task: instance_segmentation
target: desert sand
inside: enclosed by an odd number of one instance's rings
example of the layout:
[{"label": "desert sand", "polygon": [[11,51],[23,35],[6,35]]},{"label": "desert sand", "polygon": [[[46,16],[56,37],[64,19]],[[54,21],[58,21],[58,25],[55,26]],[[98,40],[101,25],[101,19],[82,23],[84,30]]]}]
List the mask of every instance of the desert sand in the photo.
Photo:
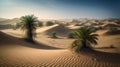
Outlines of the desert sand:
[{"label": "desert sand", "polygon": [[[52,29],[57,27],[59,25],[55,25],[53,26],[40,28],[37,29],[37,36],[35,39],[35,41],[38,43],[29,43],[23,40],[24,34],[21,30],[14,30],[10,29],[6,30],[2,30],[2,32],[0,32],[0,65],[1,67],[14,66],[32,66],[55,67],[120,67],[120,35],[114,35],[108,36],[103,34],[106,32],[105,30],[96,32],[97,33],[100,35],[99,38],[98,45],[94,46],[96,47],[95,50],[88,50],[86,49],[82,51],[78,54],[72,52],[68,49],[65,49],[75,40],[73,39],[68,39],[67,37],[59,36],[59,38],[57,39],[53,39],[49,38],[49,36],[45,34],[45,32]],[[115,46],[117,48],[108,48],[111,44]],[[105,47],[107,48],[102,48]]]},{"label": "desert sand", "polygon": [[118,67],[120,66],[120,62],[119,58],[120,60],[119,54],[107,53],[102,52],[88,51],[87,50],[82,52],[81,53],[77,55],[69,51],[70,50],[56,48],[54,47],[42,46],[39,44],[40,49],[39,47],[38,49],[38,45],[36,45],[30,44],[24,41],[21,41],[21,40],[11,36],[7,35],[3,33],[0,33],[1,34],[1,38],[0,41],[1,39],[0,52],[1,50],[0,65],[3,66],[53,66],[70,67],[68,66],[74,67],[72,66],[79,67],[87,67],[85,66],[89,67],[93,66],[97,67],[101,66],[99,67]]}]

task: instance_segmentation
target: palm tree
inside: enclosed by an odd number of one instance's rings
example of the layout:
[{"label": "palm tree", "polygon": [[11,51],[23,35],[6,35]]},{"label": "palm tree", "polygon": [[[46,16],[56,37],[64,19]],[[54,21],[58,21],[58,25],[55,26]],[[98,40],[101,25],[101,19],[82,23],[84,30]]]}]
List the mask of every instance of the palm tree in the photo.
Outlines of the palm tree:
[{"label": "palm tree", "polygon": [[33,41],[33,36],[35,36],[36,25],[35,22],[37,22],[37,17],[36,17],[33,15],[25,15],[27,16],[22,16],[21,19],[22,23],[21,21],[21,29],[25,31],[26,33],[26,39],[30,41]]},{"label": "palm tree", "polygon": [[75,50],[79,50],[83,48],[90,48],[91,46],[91,44],[97,44],[98,37],[97,39],[98,34],[95,34],[93,29],[89,27],[83,27],[79,29],[74,32],[76,36],[76,40],[72,43],[72,46],[73,48],[77,46],[78,48]]}]

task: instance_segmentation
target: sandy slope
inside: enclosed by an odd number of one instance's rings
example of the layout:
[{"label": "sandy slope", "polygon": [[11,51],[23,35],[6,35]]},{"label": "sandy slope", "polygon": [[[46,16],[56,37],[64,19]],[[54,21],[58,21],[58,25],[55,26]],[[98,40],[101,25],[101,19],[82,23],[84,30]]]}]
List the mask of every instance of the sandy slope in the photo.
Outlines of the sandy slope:
[{"label": "sandy slope", "polygon": [[[75,40],[73,39],[69,39],[66,37],[61,37],[60,35],[58,39],[55,39],[49,38],[49,36],[45,34],[44,33],[49,30],[53,29],[55,28],[53,27],[58,28],[58,25],[54,25],[49,27],[44,27],[38,28],[36,32],[37,32],[37,37],[35,39],[36,41],[46,44],[50,46],[52,46],[60,48],[66,48]],[[102,35],[108,30],[103,30],[95,32],[100,35],[99,36],[98,39],[99,37],[98,43],[99,44],[94,47],[110,47],[110,45],[112,45],[116,47],[117,48],[108,48],[102,49],[103,50],[101,51],[110,52],[120,53],[120,48],[119,50],[120,46],[120,35]],[[24,36],[24,32],[20,30],[17,30],[8,29],[4,30],[1,30],[4,32],[8,34],[16,37],[23,38]],[[97,50],[101,50],[101,49],[97,49]]]},{"label": "sandy slope", "polygon": [[78,26],[70,25],[66,27],[70,28],[68,29],[77,29],[81,27],[82,26]]},{"label": "sandy slope", "polygon": [[60,37],[57,39],[51,38],[47,35],[41,34],[39,36],[38,34],[36,38],[35,39],[36,41],[46,44],[50,46],[52,46],[60,48],[68,48],[68,46],[75,40],[73,39],[69,39],[65,37]]},{"label": "sandy slope", "polygon": [[[68,50],[59,49],[54,47],[47,46],[43,44],[31,44],[24,41],[20,39],[7,35],[4,33],[0,32],[0,65],[1,67],[12,66],[44,66],[44,67],[46,66],[51,67],[49,66],[57,67],[55,66],[64,67],[120,67],[120,54],[107,53],[94,51],[90,50],[85,50],[83,51],[79,54],[78,55],[74,54]],[[49,49],[50,48],[52,49]]]},{"label": "sandy slope", "polygon": [[63,25],[58,25],[58,26],[51,28],[43,32],[48,35],[49,35],[53,33],[54,32],[59,36],[67,36],[69,32],[71,32],[73,31]]},{"label": "sandy slope", "polygon": [[47,30],[55,27],[59,25],[56,24],[51,26],[46,26],[38,28],[36,30],[37,33],[41,33]]},{"label": "sandy slope", "polygon": [[[49,31],[54,31],[52,30],[57,28],[58,30],[59,26],[57,25],[52,25],[54,26],[49,26],[45,27],[37,28],[36,33],[37,31],[37,35],[35,39],[37,41],[48,45],[51,46],[62,48],[67,48],[69,44],[70,44],[75,40],[73,39],[69,39],[66,37],[64,37],[58,36],[58,39],[56,39],[48,38],[51,36],[46,35],[46,31],[51,30]],[[25,33],[23,33],[25,32],[20,30],[20,29],[15,30],[11,29],[5,29],[7,30],[2,30],[2,32],[6,32],[5,33],[16,37],[23,38]],[[65,31],[67,30],[69,29],[65,29]],[[65,32],[66,33],[69,31]],[[63,33],[62,35],[64,35]],[[63,28],[62,27],[62,29],[63,29]],[[59,28],[59,30],[60,30],[60,29]],[[61,32],[62,34],[62,31]]]},{"label": "sandy slope", "polygon": [[[100,39],[98,40],[98,45],[96,45],[96,47],[106,47],[106,48],[101,50],[101,49],[97,49],[101,51],[104,51],[104,52],[112,52],[113,53],[114,52],[114,53],[120,53],[120,35],[104,35],[107,32],[107,30],[101,30],[101,31],[98,31],[96,33],[99,34],[99,37],[98,38]],[[112,44],[115,48],[109,48]],[[107,47],[108,47],[108,48]]]}]

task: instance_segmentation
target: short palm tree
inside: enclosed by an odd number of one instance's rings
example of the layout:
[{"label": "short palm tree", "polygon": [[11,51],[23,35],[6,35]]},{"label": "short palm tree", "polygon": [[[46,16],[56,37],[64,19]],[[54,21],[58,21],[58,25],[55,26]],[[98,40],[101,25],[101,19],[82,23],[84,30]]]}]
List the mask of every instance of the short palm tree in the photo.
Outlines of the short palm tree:
[{"label": "short palm tree", "polygon": [[33,36],[35,36],[36,25],[35,22],[37,22],[37,17],[36,17],[33,15],[25,15],[27,16],[22,16],[21,19],[22,23],[21,21],[21,29],[25,31],[26,33],[26,39],[30,41],[33,41]]},{"label": "short palm tree", "polygon": [[79,47],[75,50],[79,50],[83,48],[90,48],[91,46],[91,44],[97,44],[98,37],[97,39],[98,34],[95,34],[93,29],[89,27],[83,27],[79,29],[74,32],[76,36],[76,39],[72,44],[73,49],[75,47]]}]

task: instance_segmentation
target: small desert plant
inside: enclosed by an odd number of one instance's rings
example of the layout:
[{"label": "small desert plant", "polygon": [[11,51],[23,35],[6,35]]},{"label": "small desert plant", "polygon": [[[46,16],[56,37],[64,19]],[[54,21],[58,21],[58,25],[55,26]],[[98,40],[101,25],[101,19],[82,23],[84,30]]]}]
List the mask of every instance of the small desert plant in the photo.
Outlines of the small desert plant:
[{"label": "small desert plant", "polygon": [[38,27],[42,27],[43,26],[43,22],[41,21],[38,22]]},{"label": "small desert plant", "polygon": [[57,38],[56,33],[54,31],[51,35],[51,38]]},{"label": "small desert plant", "polygon": [[110,44],[110,48],[114,48],[116,47],[112,44],[111,46]]},{"label": "small desert plant", "polygon": [[[73,50],[74,48],[76,52],[77,50],[77,53],[79,49],[79,51],[82,50],[84,48],[92,49],[91,48],[91,44],[97,44],[97,41],[95,41],[99,39],[97,38],[98,34],[94,34],[93,32],[95,31],[91,28],[89,27],[83,27],[75,31],[76,39],[71,45],[73,46]],[[75,47],[76,47],[77,48],[75,48]]]},{"label": "small desert plant", "polygon": [[69,32],[71,33],[68,33],[68,38],[74,38],[74,34],[75,35],[73,32]]},{"label": "small desert plant", "polygon": [[46,24],[46,26],[50,26],[55,24],[51,21],[47,21]]},{"label": "small desert plant", "polygon": [[99,26],[98,29],[101,30],[104,28],[101,26]]},{"label": "small desert plant", "polygon": [[115,27],[110,27],[109,30],[109,32],[116,32],[118,29]]},{"label": "small desert plant", "polygon": [[21,24],[20,23],[16,23],[15,28],[16,29],[20,28]]}]

